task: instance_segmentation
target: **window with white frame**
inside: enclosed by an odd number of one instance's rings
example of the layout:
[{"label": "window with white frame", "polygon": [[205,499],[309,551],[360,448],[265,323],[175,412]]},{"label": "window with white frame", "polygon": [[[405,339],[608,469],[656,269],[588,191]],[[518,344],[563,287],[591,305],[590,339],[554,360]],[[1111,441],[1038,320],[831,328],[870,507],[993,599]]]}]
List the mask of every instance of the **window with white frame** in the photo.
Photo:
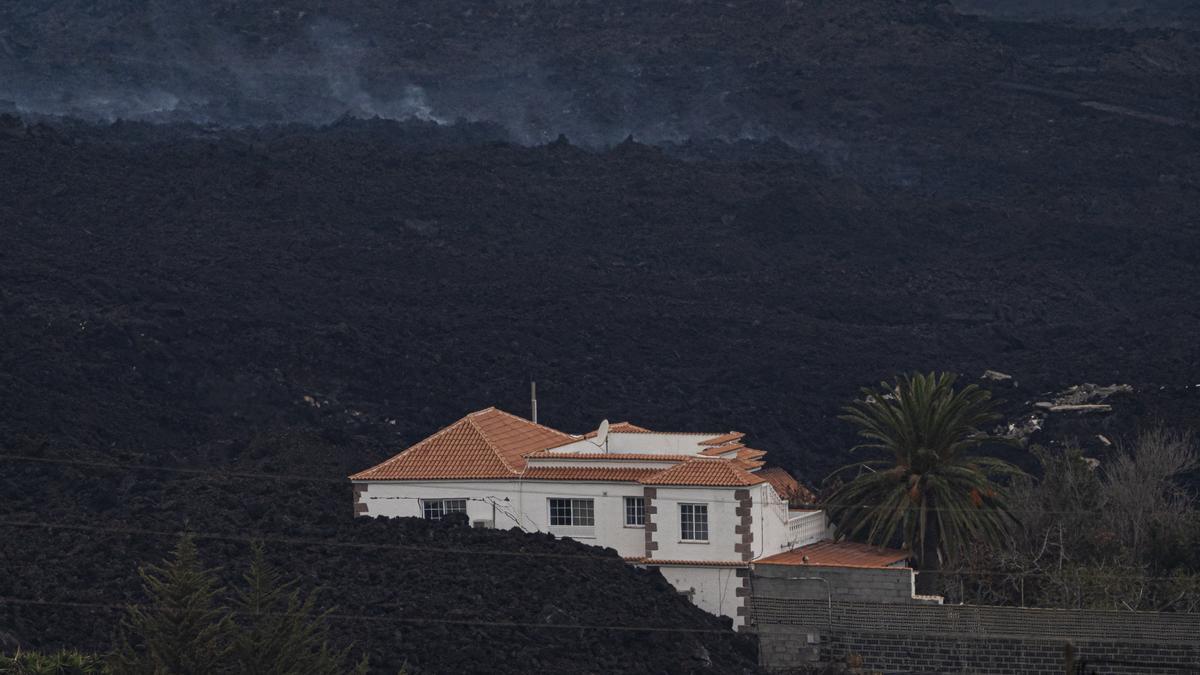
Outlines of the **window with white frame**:
[{"label": "window with white frame", "polygon": [[625,515],[625,525],[632,527],[641,527],[645,525],[645,501],[643,497],[624,497]]},{"label": "window with white frame", "polygon": [[440,520],[450,513],[467,513],[466,499],[421,499],[423,517],[428,520]]},{"label": "window with white frame", "polygon": [[594,499],[579,499],[549,498],[550,523],[551,527],[593,527],[595,523],[594,512]]},{"label": "window with white frame", "polygon": [[681,540],[688,541],[708,541],[708,513],[706,504],[686,504],[680,504],[680,524]]}]

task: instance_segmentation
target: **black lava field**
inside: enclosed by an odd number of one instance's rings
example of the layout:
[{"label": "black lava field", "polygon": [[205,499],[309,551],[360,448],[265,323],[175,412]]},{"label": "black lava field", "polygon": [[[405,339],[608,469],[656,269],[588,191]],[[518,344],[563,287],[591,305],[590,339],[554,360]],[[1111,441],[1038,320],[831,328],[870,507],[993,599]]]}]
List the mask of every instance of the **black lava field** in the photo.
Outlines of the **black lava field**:
[{"label": "black lava field", "polygon": [[[754,669],[754,645],[677,596],[661,578],[567,540],[403,522],[355,522],[346,478],[471,411],[492,405],[526,415],[530,379],[538,382],[540,421],[570,432],[590,431],[603,417],[665,430],[745,430],[754,446],[816,488],[854,441],[838,410],[862,387],[909,369],[950,369],[975,382],[989,368],[1017,381],[993,385],[1014,421],[1034,402],[1076,383],[1131,384],[1109,415],[1051,418],[1034,441],[1125,437],[1149,422],[1200,426],[1200,26],[1191,19],[1018,23],[962,14],[946,3],[840,2],[691,3],[219,2],[196,9],[118,1],[0,9],[0,141],[0,633],[0,646],[107,648],[120,605],[140,599],[137,565],[160,559],[183,528],[199,533],[202,553],[236,580],[254,537],[336,611],[335,637],[370,655],[380,672],[470,672],[483,662],[494,672],[741,672]],[[154,110],[104,106],[137,90]],[[237,52],[239,67],[213,65],[221,49]]]}]

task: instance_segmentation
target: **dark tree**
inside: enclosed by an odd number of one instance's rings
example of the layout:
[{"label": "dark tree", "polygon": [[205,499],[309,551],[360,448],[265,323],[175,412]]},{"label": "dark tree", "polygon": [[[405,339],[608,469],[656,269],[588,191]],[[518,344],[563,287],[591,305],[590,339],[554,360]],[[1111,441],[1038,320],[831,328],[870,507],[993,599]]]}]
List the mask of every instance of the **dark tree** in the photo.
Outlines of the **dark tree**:
[{"label": "dark tree", "polygon": [[200,565],[194,541],[186,534],[176,545],[170,560],[160,566],[148,566],[139,570],[148,600],[147,604],[130,606],[121,625],[117,648],[112,658],[113,669],[117,672],[186,675],[230,672],[230,637],[234,626],[230,610],[218,603],[223,589],[219,588],[214,574]]}]

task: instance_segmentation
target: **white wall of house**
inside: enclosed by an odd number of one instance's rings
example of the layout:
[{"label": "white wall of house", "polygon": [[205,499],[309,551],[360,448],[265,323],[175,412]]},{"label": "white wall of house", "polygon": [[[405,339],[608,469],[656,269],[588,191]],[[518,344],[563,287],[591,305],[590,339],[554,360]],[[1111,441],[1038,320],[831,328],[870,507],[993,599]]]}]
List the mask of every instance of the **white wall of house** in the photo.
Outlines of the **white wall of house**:
[{"label": "white wall of house", "polygon": [[742,579],[737,576],[737,568],[728,567],[666,566],[659,566],[660,573],[680,592],[690,594],[694,604],[715,615],[729,617],[733,620],[735,629],[744,624],[744,617],[738,616],[737,609],[743,605],[744,598],[737,596],[737,589],[742,585]]},{"label": "white wall of house", "polygon": [[[741,543],[741,535],[735,533],[735,527],[740,524],[740,518],[736,514],[738,503],[735,497],[735,488],[670,487],[656,487],[657,496],[652,502],[658,507],[652,521],[658,526],[653,536],[658,548],[649,557],[667,560],[697,560],[736,561],[741,560],[741,554],[733,549],[735,545]],[[681,504],[707,504],[708,518],[708,539],[704,541],[684,540],[681,533]]]},{"label": "white wall of house", "polygon": [[[524,530],[546,532],[570,537],[584,543],[616,549],[621,556],[640,557],[645,554],[645,527],[626,525],[625,497],[643,497],[644,489],[641,484],[604,482],[504,481],[471,480],[467,481],[408,481],[372,482],[359,498],[367,507],[366,516],[422,517],[421,501],[425,499],[465,499],[470,520],[491,520],[495,507],[496,527],[505,529],[520,525]],[[554,527],[550,526],[549,503],[550,498],[589,499],[593,501],[594,525],[590,528]]]},{"label": "white wall of house", "polygon": [[787,504],[769,484],[761,484],[751,489],[754,500],[753,523],[755,537],[752,550],[755,558],[773,555],[789,549],[789,515]]},{"label": "white wall of house", "polygon": [[679,454],[697,454],[704,448],[698,443],[721,434],[719,433],[711,435],[705,434],[657,433],[622,433],[609,433],[607,447],[611,453]]},{"label": "white wall of house", "polygon": [[[646,556],[645,527],[626,525],[625,497],[644,497],[645,486],[633,483],[525,480],[441,480],[433,481],[368,481],[359,498],[368,516],[423,517],[422,500],[464,499],[470,521],[493,521],[495,527],[507,529],[516,526],[528,531],[549,532],[598,546],[615,548],[624,558]],[[658,526],[654,536],[659,548],[651,552],[651,559],[699,561],[739,561],[743,558],[734,546],[740,543],[737,490],[749,489],[753,500],[754,559],[786,550],[789,537],[786,506],[768,483],[744,488],[726,488],[657,486],[655,499],[646,503],[659,507],[652,521]],[[734,567],[659,566],[662,573],[677,590],[691,593],[695,604],[712,613],[732,618],[738,627],[743,621],[736,613],[743,600],[735,593],[741,582]],[[593,500],[594,525],[590,528],[551,527],[548,501],[552,498]],[[686,541],[681,538],[680,504],[705,504],[708,511],[708,539],[702,542]]]},{"label": "white wall of house", "polygon": [[707,447],[699,445],[704,440],[721,435],[719,432],[710,434],[704,433],[617,432],[609,432],[605,444],[597,444],[596,438],[583,439],[550,449],[555,453],[592,453],[603,452],[617,454],[664,454],[697,455]]}]

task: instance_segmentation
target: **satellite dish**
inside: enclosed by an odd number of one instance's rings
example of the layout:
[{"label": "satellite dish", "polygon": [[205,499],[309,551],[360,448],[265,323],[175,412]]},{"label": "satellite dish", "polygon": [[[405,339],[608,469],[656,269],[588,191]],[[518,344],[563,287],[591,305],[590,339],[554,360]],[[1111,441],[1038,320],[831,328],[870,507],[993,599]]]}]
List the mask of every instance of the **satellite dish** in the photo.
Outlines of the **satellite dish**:
[{"label": "satellite dish", "polygon": [[607,448],[607,439],[609,431],[609,423],[607,419],[603,419],[598,428],[597,433],[593,442],[595,444],[602,448]]}]

